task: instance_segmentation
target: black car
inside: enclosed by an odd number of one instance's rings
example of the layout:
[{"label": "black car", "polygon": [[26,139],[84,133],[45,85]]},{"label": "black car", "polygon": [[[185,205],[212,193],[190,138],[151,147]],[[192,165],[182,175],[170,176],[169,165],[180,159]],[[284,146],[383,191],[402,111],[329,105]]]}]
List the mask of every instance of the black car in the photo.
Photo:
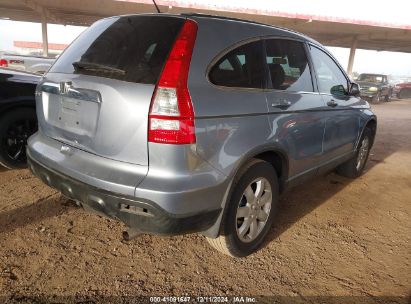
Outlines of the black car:
[{"label": "black car", "polygon": [[389,101],[393,91],[393,87],[389,83],[387,75],[379,74],[368,74],[362,73],[364,74],[360,74],[356,81],[360,86],[361,97],[366,100],[373,102],[378,103],[384,100],[384,101],[388,102]]},{"label": "black car", "polygon": [[35,107],[35,90],[37,83],[42,77],[34,74],[6,69],[0,69],[0,164],[8,168],[24,168],[26,165],[26,146],[28,137],[37,131],[37,121]]}]

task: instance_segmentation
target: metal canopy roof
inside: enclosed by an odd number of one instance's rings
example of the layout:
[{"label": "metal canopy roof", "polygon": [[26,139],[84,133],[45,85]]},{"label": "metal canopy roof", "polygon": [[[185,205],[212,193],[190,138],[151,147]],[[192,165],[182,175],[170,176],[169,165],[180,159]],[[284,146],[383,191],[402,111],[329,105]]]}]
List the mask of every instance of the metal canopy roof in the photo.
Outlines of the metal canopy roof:
[{"label": "metal canopy roof", "polygon": [[[195,12],[241,18],[289,28],[304,33],[326,45],[351,48],[354,42],[357,48],[384,51],[395,51],[411,53],[411,25],[401,25],[348,19],[309,15],[291,14],[277,12],[240,9],[231,7],[227,8],[210,5],[198,4],[193,1],[183,0],[178,1],[156,0],[162,12],[177,13],[184,13]],[[151,0],[0,0],[0,18],[8,18],[12,20],[38,22],[42,21],[43,16],[46,16],[48,23],[55,23],[69,25],[81,25],[86,26],[101,18],[109,16],[127,14],[156,12]]]}]

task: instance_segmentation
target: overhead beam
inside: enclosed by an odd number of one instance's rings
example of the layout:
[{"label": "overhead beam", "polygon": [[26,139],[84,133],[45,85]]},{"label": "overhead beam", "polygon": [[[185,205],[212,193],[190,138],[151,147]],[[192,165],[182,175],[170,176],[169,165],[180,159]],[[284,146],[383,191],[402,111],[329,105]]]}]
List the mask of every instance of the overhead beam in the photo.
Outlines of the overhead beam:
[{"label": "overhead beam", "polygon": [[51,20],[59,24],[61,24],[66,25],[64,20],[63,20],[59,18],[47,9],[34,0],[23,0],[23,2],[26,6],[30,8],[34,11],[42,15],[40,16],[43,16],[44,14],[47,20]]},{"label": "overhead beam", "polygon": [[[317,36],[318,41],[319,40],[321,40],[321,44],[322,43],[326,45],[334,45],[334,44],[346,41],[350,39],[352,39],[352,35],[348,35],[350,36],[342,36],[337,38],[329,39],[324,38],[320,36]],[[312,36],[316,36],[315,34],[310,35]]]},{"label": "overhead beam", "polygon": [[80,12],[62,11],[54,11],[65,20],[66,24],[71,24],[87,26],[91,25],[91,24],[100,19],[107,17],[111,15],[92,14],[84,12],[78,11]]},{"label": "overhead beam", "polygon": [[[411,46],[409,42],[411,38],[411,26],[407,25],[401,28],[385,26],[381,22],[381,26],[369,24],[351,24],[337,21],[321,20],[314,19],[310,24],[308,15],[299,17],[284,15],[270,15],[265,11],[229,11],[212,7],[202,8],[196,5],[183,7],[177,5],[188,2],[195,3],[199,1],[179,1],[157,0],[158,4],[163,8],[163,4],[173,5],[172,11],[176,13],[194,11],[254,20],[270,24],[288,26],[302,32],[327,45],[347,48],[351,47],[353,35],[358,35],[357,48],[361,49],[398,51],[411,53]],[[147,12],[153,12],[154,6],[150,0],[65,0],[0,0],[0,17],[21,21],[42,22],[43,9],[46,8],[45,13],[48,23],[54,23],[76,25],[88,25],[100,18],[111,14],[116,15]]]},{"label": "overhead beam", "polygon": [[13,9],[0,7],[0,18],[9,19],[17,21],[19,21],[38,22],[39,20],[38,14],[37,14],[31,10]]},{"label": "overhead beam", "polygon": [[378,50],[380,51],[384,51],[399,52],[404,51],[404,52],[408,50],[409,48],[410,50],[410,46],[398,46],[394,47],[391,47],[385,48],[382,50]]}]

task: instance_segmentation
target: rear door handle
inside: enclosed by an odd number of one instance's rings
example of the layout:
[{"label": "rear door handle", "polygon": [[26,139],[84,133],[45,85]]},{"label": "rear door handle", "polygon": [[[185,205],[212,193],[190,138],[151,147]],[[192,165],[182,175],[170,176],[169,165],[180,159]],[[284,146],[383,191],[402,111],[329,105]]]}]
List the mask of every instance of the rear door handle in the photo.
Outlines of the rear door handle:
[{"label": "rear door handle", "polygon": [[336,101],[332,99],[333,100],[331,100],[327,102],[327,106],[334,107],[336,107],[338,104]]}]

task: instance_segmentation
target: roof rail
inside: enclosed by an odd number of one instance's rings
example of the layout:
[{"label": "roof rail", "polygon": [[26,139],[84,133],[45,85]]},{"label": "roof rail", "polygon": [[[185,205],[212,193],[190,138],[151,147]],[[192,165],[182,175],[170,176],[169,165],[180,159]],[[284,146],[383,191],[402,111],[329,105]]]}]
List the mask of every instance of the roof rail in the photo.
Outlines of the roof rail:
[{"label": "roof rail", "polygon": [[191,17],[189,16],[196,17],[201,17],[217,19],[225,20],[236,21],[244,22],[259,25],[268,26],[273,27],[273,25],[262,23],[255,21],[244,19],[239,18],[222,16],[216,15],[207,14],[197,13],[181,13],[180,15],[187,17]]},{"label": "roof rail", "polygon": [[217,19],[224,20],[232,21],[236,21],[248,23],[256,25],[266,26],[286,31],[292,33],[296,34],[314,42],[316,42],[316,41],[302,33],[295,30],[283,27],[270,24],[263,23],[239,18],[222,16],[198,13],[182,13],[179,15],[186,17],[201,17]]}]

